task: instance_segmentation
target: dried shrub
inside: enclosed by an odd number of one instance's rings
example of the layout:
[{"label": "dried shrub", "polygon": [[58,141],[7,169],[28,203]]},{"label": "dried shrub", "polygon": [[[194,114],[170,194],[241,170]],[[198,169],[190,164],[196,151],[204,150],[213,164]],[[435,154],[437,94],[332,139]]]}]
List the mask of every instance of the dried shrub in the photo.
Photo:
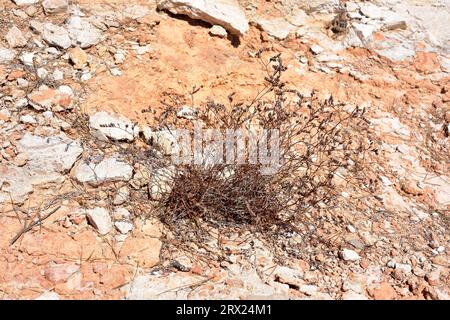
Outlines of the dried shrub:
[{"label": "dried shrub", "polygon": [[[363,110],[356,108],[348,111],[344,104],[334,102],[332,97],[321,101],[314,92],[309,97],[302,95],[298,90],[290,89],[282,79],[282,75],[285,70],[281,56],[276,54],[263,66],[271,71],[265,79],[267,84],[250,103],[234,103],[232,93],[228,98],[229,104],[225,105],[209,101],[197,110],[197,117],[205,129],[248,129],[253,127],[279,130],[280,167],[272,174],[267,175],[261,174],[261,164],[192,164],[171,164],[162,162],[155,166],[170,168],[156,178],[150,186],[150,196],[159,209],[161,220],[181,238],[192,240],[202,238],[211,227],[222,230],[230,229],[250,230],[266,236],[288,232],[298,232],[298,227],[306,213],[318,207],[329,207],[340,192],[332,183],[339,169],[357,173],[365,153],[372,146],[366,134],[368,129]],[[159,121],[161,130],[192,129],[192,122],[177,116],[177,106],[164,103],[167,107]],[[152,196],[156,190],[158,196]]]},{"label": "dried shrub", "polygon": [[349,27],[350,27],[350,18],[348,13],[345,7],[340,7],[336,10],[336,14],[329,26],[330,30],[336,35],[345,33],[347,32]]}]

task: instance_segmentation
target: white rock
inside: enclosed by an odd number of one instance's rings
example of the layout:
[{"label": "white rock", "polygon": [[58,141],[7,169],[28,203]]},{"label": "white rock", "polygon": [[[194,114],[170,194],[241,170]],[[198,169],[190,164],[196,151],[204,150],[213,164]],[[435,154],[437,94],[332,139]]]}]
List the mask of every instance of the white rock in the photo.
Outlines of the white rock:
[{"label": "white rock", "polygon": [[213,25],[220,25],[233,34],[241,35],[247,32],[249,28],[247,19],[236,0],[218,0],[214,1],[194,0],[158,0],[158,8],[160,9],[167,10],[174,14],[181,14],[189,16],[189,17],[207,22]]},{"label": "white rock", "polygon": [[309,296],[311,296],[317,293],[318,287],[314,285],[301,285],[298,290],[303,293]]},{"label": "white rock", "polygon": [[279,282],[299,287],[304,284],[303,278],[303,274],[302,270],[297,270],[283,266],[278,266],[276,269],[275,273],[275,277]]},{"label": "white rock", "polygon": [[360,259],[361,258],[358,254],[358,253],[352,250],[348,249],[343,249],[340,253],[343,260],[348,261],[356,261]]},{"label": "white rock", "polygon": [[360,20],[365,17],[358,12],[349,12],[348,15],[350,19],[356,20]]},{"label": "white rock", "polygon": [[384,15],[384,10],[381,8],[371,3],[361,3],[360,6],[360,10],[362,14],[369,18],[374,19],[382,19]]},{"label": "white rock", "polygon": [[351,225],[347,225],[347,230],[352,233],[355,233],[356,231],[355,227],[354,227]]},{"label": "white rock", "polygon": [[368,298],[364,295],[360,293],[352,292],[354,291],[346,291],[342,296],[342,300],[368,300]]},{"label": "white rock", "polygon": [[392,133],[405,137],[409,137],[411,133],[409,127],[405,125],[401,122],[399,118],[395,117],[388,117],[387,115],[387,117],[375,119],[371,119],[370,121],[373,126],[374,124],[374,126],[376,130],[386,134],[392,134]]},{"label": "white rock", "polygon": [[176,142],[177,142],[176,137],[174,132],[167,130],[154,131],[148,127],[144,127],[142,131],[146,140],[161,148],[163,155],[171,155],[174,149]]},{"label": "white rock", "polygon": [[86,70],[84,71],[83,71],[81,76],[80,79],[82,81],[87,81],[92,78],[92,74],[87,70]]},{"label": "white rock", "polygon": [[20,79],[17,79],[17,86],[20,88],[25,88],[29,86],[27,85],[31,84],[26,80],[22,78],[18,78]]},{"label": "white rock", "polygon": [[383,49],[376,49],[375,51],[382,56],[386,57],[394,61],[402,61],[406,59],[414,57],[416,53],[414,49],[414,48],[411,47],[404,44],[403,45],[399,43]]},{"label": "white rock", "polygon": [[50,45],[65,49],[69,48],[72,44],[72,42],[68,32],[64,27],[58,26],[50,23],[46,23],[43,28],[42,38]]},{"label": "white rock", "polygon": [[122,64],[125,60],[125,53],[123,52],[116,52],[114,55],[115,63],[118,64]]},{"label": "white rock", "polygon": [[48,75],[48,71],[44,68],[41,67],[36,70],[36,75],[41,79],[45,79]]},{"label": "white rock", "polygon": [[109,213],[105,208],[97,207],[93,209],[86,210],[86,215],[89,221],[98,231],[101,235],[105,235],[109,233],[112,229],[112,222],[111,217]]},{"label": "white rock", "polygon": [[189,120],[193,120],[196,118],[198,111],[190,107],[186,106],[183,106],[177,113],[177,117],[183,118]]},{"label": "white rock", "polygon": [[[15,107],[19,109],[26,107],[28,104],[29,103],[27,98],[21,98],[15,103]],[[18,86],[21,87],[26,87],[28,86],[28,82],[27,81],[25,86],[21,81],[19,81],[20,79],[18,79]]]},{"label": "white rock", "polygon": [[412,272],[412,268],[411,265],[407,264],[396,263],[395,268],[396,270],[400,270],[401,271],[405,274],[410,274]]},{"label": "white rock", "polygon": [[286,16],[285,19],[291,24],[297,27],[303,26],[308,23],[309,18],[308,14],[305,11],[298,8],[294,8],[291,13]]},{"label": "white rock", "polygon": [[333,11],[338,7],[339,3],[339,1],[335,0],[309,0],[307,1],[298,1],[306,8],[308,12],[312,12],[329,13]]},{"label": "white rock", "polygon": [[[54,47],[48,47],[44,49],[46,50],[45,51],[49,54],[55,56],[60,55],[61,53],[61,51]],[[38,46],[41,48],[44,46],[42,45],[43,46]]]},{"label": "white rock", "polygon": [[20,57],[21,62],[25,65],[28,66],[33,66],[34,64],[33,59],[34,61],[34,53],[32,52],[24,52]]},{"label": "white rock", "polygon": [[[450,73],[450,58],[444,57],[442,55],[441,60],[441,67],[442,71],[447,72],[445,73]],[[450,132],[450,122],[449,125],[449,131],[447,132]]]},{"label": "white rock", "polygon": [[53,113],[52,111],[44,111],[42,114],[42,116],[46,119],[52,119],[54,114]]},{"label": "white rock", "polygon": [[39,2],[41,0],[13,0],[14,3],[19,6],[35,4]]},{"label": "white rock", "polygon": [[60,300],[60,296],[55,292],[49,291],[47,291],[43,293],[38,297],[34,300]]},{"label": "white rock", "polygon": [[5,48],[0,46],[0,64],[7,64],[11,62],[15,57],[16,56],[16,52],[13,50]]},{"label": "white rock", "polygon": [[88,19],[77,16],[72,16],[67,20],[66,26],[69,35],[74,45],[79,46],[84,49],[92,46],[96,44],[100,41],[102,37],[102,33],[95,27],[90,23]]},{"label": "white rock", "polygon": [[394,260],[389,260],[387,264],[387,267],[390,268],[395,269],[396,265],[396,261]]},{"label": "white rock", "polygon": [[67,10],[69,4],[69,0],[43,0],[42,5],[46,14],[50,14],[64,12]]},{"label": "white rock", "polygon": [[144,46],[134,45],[132,47],[135,51],[137,55],[142,55],[146,53],[154,51],[150,44]]},{"label": "white rock", "polygon": [[33,188],[31,182],[31,178],[29,174],[27,169],[23,167],[13,167],[7,166],[0,164],[0,197],[3,201],[12,199],[14,203],[21,203],[27,199],[28,194],[32,192]]},{"label": "white rock", "polygon": [[390,180],[390,179],[384,176],[380,176],[380,180],[381,180],[384,186],[392,186],[393,184]]},{"label": "white rock", "polygon": [[125,234],[129,233],[132,229],[133,228],[133,224],[131,222],[125,221],[118,221],[114,224],[116,228],[120,233]]},{"label": "white rock", "polygon": [[356,293],[363,293],[364,291],[364,281],[360,279],[356,278],[352,279],[346,279],[343,283],[342,289],[347,292],[348,291],[352,291]]},{"label": "white rock", "polygon": [[296,27],[291,24],[284,19],[280,18],[275,18],[277,19],[269,19],[271,20],[263,19],[259,19],[258,18],[257,23],[260,28],[266,32],[271,36],[275,37],[276,39],[283,40],[287,38],[290,32],[292,32]]},{"label": "white rock", "polygon": [[101,134],[102,138],[110,138],[116,140],[122,140],[133,141],[136,136],[138,136],[140,130],[138,126],[134,125],[130,120],[120,115],[113,115],[107,112],[101,111],[103,112],[98,112],[91,116],[89,121],[89,125],[91,129],[96,130]]},{"label": "white rock", "polygon": [[127,5],[123,11],[122,12],[123,16],[127,18],[134,19],[138,19],[143,17],[150,13],[150,9],[147,7],[141,5],[137,5],[133,4],[134,5]]},{"label": "white rock", "polygon": [[222,37],[223,38],[227,37],[227,30],[222,27],[218,25],[215,25],[210,28],[209,33],[210,34],[214,36]]},{"label": "white rock", "polygon": [[91,163],[86,163],[81,161],[73,168],[72,174],[78,181],[84,183],[88,183],[96,185],[104,182],[115,181],[127,181],[132,178],[133,170],[129,164],[119,161],[115,158],[108,158],[103,160],[99,164]]},{"label": "white rock", "polygon": [[115,205],[120,205],[124,203],[129,200],[130,191],[128,187],[125,186],[120,188],[119,189],[113,201],[114,206]]},{"label": "white rock", "polygon": [[36,124],[37,122],[35,118],[33,116],[29,115],[24,115],[20,117],[20,122],[27,124]]},{"label": "white rock", "polygon": [[371,25],[364,24],[360,23],[353,23],[352,25],[357,35],[361,40],[363,43],[367,43],[368,42],[372,39],[372,35],[374,31],[376,31],[377,28],[375,26]]},{"label": "white rock", "polygon": [[126,208],[120,207],[114,209],[114,213],[113,215],[116,220],[124,220],[129,221],[131,217],[131,214]]},{"label": "white rock", "polygon": [[111,75],[116,76],[122,76],[122,71],[117,68],[112,68],[110,71]]},{"label": "white rock", "polygon": [[359,5],[357,3],[351,2],[346,2],[346,8],[348,12],[354,12],[359,10]]},{"label": "white rock", "polygon": [[62,174],[70,170],[77,159],[81,154],[83,150],[80,143],[69,138],[62,134],[50,137],[42,137],[26,133],[21,140],[18,141],[17,148],[19,152],[26,154],[29,160],[26,166],[31,176],[31,183],[38,184],[50,182],[57,180],[62,179]]},{"label": "white rock", "polygon": [[310,49],[312,53],[316,54],[316,55],[321,53],[325,50],[322,47],[316,44],[312,45]]},{"label": "white rock", "polygon": [[418,222],[429,219],[430,217],[429,213],[428,213],[417,208],[413,208],[413,215],[410,216],[411,220]]},{"label": "white rock", "polygon": [[11,48],[22,47],[24,47],[27,43],[28,42],[24,35],[23,35],[22,31],[15,26],[11,27],[7,33],[6,32],[5,38]]},{"label": "white rock", "polygon": [[392,30],[398,28],[406,28],[406,20],[404,16],[395,12],[390,11],[386,11],[383,17],[383,29],[386,30]]},{"label": "white rock", "polygon": [[74,97],[74,93],[71,87],[66,85],[63,85],[59,86],[58,89],[57,89],[59,93],[67,95],[71,97],[72,98]]},{"label": "white rock", "polygon": [[63,80],[64,78],[64,73],[58,69],[55,69],[52,74],[53,80],[58,81]]}]

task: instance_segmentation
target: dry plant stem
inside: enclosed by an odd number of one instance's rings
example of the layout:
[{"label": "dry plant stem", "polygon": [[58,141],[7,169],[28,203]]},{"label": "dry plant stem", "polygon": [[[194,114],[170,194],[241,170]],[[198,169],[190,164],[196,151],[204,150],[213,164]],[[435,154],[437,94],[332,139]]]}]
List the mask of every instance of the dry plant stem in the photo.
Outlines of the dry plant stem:
[{"label": "dry plant stem", "polygon": [[39,219],[34,221],[29,225],[27,226],[25,222],[25,226],[10,240],[10,245],[12,245],[24,234],[29,231],[34,227],[38,225],[40,226],[42,223],[44,221],[61,208],[61,206],[59,206],[53,209],[48,213],[44,216],[39,218]]},{"label": "dry plant stem", "polygon": [[[363,109],[344,110],[344,104],[336,103],[332,97],[321,101],[313,92],[311,97],[305,97],[296,90],[288,88],[281,78],[285,68],[280,54],[271,57],[266,64],[261,57],[264,50],[260,50],[258,56],[268,74],[265,78],[267,84],[249,104],[233,102],[234,93],[229,94],[229,106],[209,101],[198,113],[198,119],[202,121],[204,128],[225,129],[240,129],[254,126],[266,129],[278,129],[280,133],[280,168],[274,175],[261,175],[259,165],[220,164],[208,166],[188,164],[176,165],[172,175],[161,177],[161,184],[167,183],[171,186],[157,201],[161,220],[182,239],[200,242],[208,238],[207,225],[222,231],[228,228],[247,228],[270,237],[284,232],[301,232],[297,227],[306,213],[316,209],[319,204],[330,207],[340,193],[331,183],[339,167],[356,173],[360,162],[365,158],[364,154],[374,147],[367,137],[368,126]],[[193,126],[176,116],[177,105],[171,105],[167,101],[183,100],[169,96],[163,104],[167,107],[160,119],[160,128],[174,130]],[[224,172],[233,172],[225,178]],[[195,88],[190,95],[192,102]]]}]

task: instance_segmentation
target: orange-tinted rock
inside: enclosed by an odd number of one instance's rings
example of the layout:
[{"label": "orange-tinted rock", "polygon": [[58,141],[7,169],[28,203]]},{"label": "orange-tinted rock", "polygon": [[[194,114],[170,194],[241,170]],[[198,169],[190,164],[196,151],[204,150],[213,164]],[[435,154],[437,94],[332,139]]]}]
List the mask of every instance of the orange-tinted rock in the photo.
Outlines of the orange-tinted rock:
[{"label": "orange-tinted rock", "polygon": [[411,180],[406,180],[402,182],[401,186],[402,190],[408,194],[414,195],[414,196],[423,194],[423,192],[425,191],[418,187],[418,186],[416,182]]},{"label": "orange-tinted rock", "polygon": [[72,97],[70,95],[51,88],[48,88],[43,90],[36,90],[29,94],[28,97],[32,106],[38,110],[46,110],[61,111],[69,108],[72,101]]},{"label": "orange-tinted rock", "polygon": [[424,73],[431,73],[440,71],[440,62],[437,54],[432,52],[426,52],[420,51],[422,52],[417,52],[416,56],[414,60],[414,67],[415,67],[417,71]]},{"label": "orange-tinted rock", "polygon": [[20,78],[24,77],[26,73],[22,70],[14,70],[8,75],[7,80],[11,81],[18,80],[16,79]]},{"label": "orange-tinted rock", "polygon": [[89,56],[88,55],[84,50],[78,47],[76,47],[69,50],[69,57],[71,61],[76,69],[82,69],[82,68],[88,61]]},{"label": "orange-tinted rock", "polygon": [[66,264],[59,264],[51,265],[46,268],[44,272],[45,278],[54,283],[57,283],[64,282],[72,276],[77,272],[79,271],[79,266],[76,265],[72,263],[68,263]]},{"label": "orange-tinted rock", "polygon": [[120,251],[120,257],[125,261],[134,265],[139,265],[139,267],[148,268],[152,267],[159,262],[159,256],[162,243],[158,239],[152,238],[136,238],[128,237],[125,241]]},{"label": "orange-tinted rock", "polygon": [[375,289],[371,290],[371,294],[374,299],[377,300],[391,300],[395,298],[396,294],[396,293],[394,289],[389,283],[385,282],[383,282]]}]

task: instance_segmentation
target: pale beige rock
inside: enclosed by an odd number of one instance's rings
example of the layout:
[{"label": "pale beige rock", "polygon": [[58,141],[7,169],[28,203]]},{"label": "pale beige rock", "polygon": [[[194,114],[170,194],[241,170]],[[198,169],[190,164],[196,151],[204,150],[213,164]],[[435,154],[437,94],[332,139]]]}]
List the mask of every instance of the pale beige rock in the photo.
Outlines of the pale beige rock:
[{"label": "pale beige rock", "polygon": [[158,8],[161,9],[170,11],[171,13],[178,14],[187,15],[193,19],[201,20],[215,25],[219,25],[223,27],[233,34],[241,35],[247,32],[249,28],[247,19],[244,13],[241,9],[238,2],[234,0],[218,0],[214,1],[198,0],[158,0]]},{"label": "pale beige rock", "polygon": [[76,48],[72,48],[68,51],[70,60],[73,64],[75,69],[82,69],[84,65],[88,62],[89,56],[84,50],[78,47],[74,47]]},{"label": "pale beige rock", "polygon": [[5,38],[11,48],[23,47],[27,44],[27,40],[22,31],[15,26],[14,26],[9,29],[9,30],[5,36]]},{"label": "pale beige rock", "polygon": [[101,235],[104,235],[109,233],[112,229],[112,222],[111,217],[109,211],[104,208],[97,207],[97,208],[87,210],[86,215],[89,221],[98,231]]},{"label": "pale beige rock", "polygon": [[127,237],[120,251],[120,257],[126,261],[133,264],[143,268],[149,268],[153,266],[159,262],[159,255],[162,244],[158,239],[152,238],[139,238]]},{"label": "pale beige rock", "polygon": [[67,10],[69,2],[68,0],[43,0],[42,5],[46,14],[51,14],[63,12]]}]

